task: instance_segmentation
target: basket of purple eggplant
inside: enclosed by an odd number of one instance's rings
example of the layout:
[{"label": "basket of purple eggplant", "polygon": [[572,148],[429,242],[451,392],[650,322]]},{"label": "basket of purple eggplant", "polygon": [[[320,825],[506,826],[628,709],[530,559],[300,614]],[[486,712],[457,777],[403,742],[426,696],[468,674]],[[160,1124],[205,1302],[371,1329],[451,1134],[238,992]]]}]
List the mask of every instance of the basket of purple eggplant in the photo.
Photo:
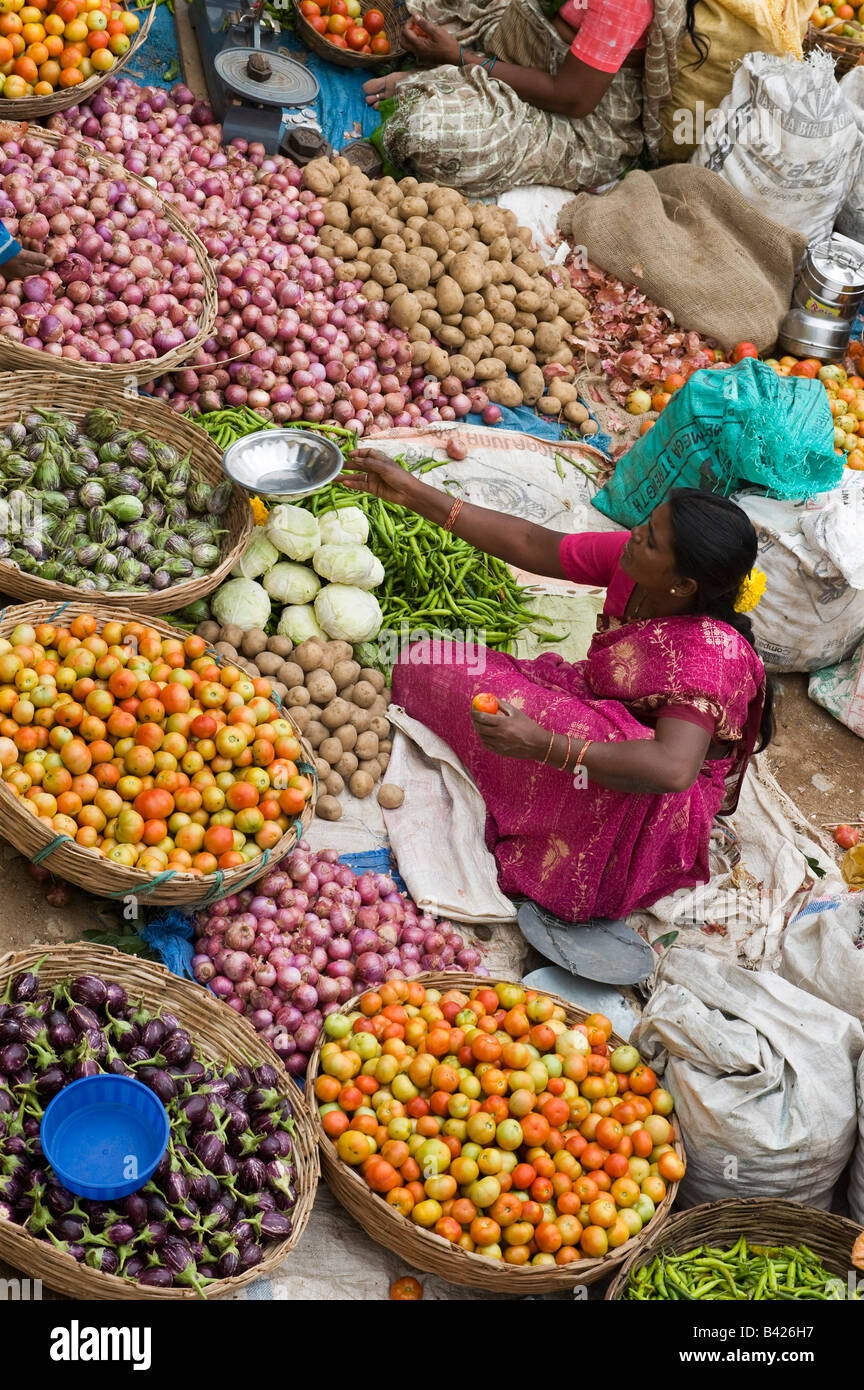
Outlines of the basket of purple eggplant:
[{"label": "basket of purple eggplant", "polygon": [[[68,944],[0,956],[0,1259],[49,1288],[74,1299],[133,1300],[219,1298],[266,1275],[287,1258],[303,1234],[314,1199],[320,1169],[313,1124],[301,1093],[270,1047],[246,1021],[206,991],[153,964],[103,946]],[[113,1205],[80,1198],[63,1186],[47,1164],[40,1141],[41,1116],[55,1095],[71,1082],[103,1072],[132,1076],[152,1089],[168,1111],[171,1138],[151,1180]]]},{"label": "basket of purple eggplant", "polygon": [[150,616],[180,610],[214,592],[246,550],[254,523],[248,497],[223,474],[220,451],[204,431],[154,398],[125,394],[117,385],[100,388],[97,402],[71,376],[28,371],[0,375],[0,592],[19,600],[66,600],[109,595],[124,607]]}]

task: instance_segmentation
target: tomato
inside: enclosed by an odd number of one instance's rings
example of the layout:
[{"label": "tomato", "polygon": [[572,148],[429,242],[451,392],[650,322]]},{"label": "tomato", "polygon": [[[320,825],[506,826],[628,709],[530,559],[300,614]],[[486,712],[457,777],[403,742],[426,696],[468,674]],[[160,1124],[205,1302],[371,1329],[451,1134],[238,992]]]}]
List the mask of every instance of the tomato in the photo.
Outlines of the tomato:
[{"label": "tomato", "polygon": [[423,1298],[423,1288],[417,1279],[411,1276],[402,1276],[390,1286],[390,1299],[397,1301],[416,1301]]},{"label": "tomato", "polygon": [[730,355],[730,360],[734,365],[745,359],[758,359],[759,354],[757,349],[753,343],[744,341],[736,344]]},{"label": "tomato", "polygon": [[385,27],[385,18],[382,12],[376,9],[371,9],[364,14],[362,18],[363,25],[368,32],[374,36],[381,32]]},{"label": "tomato", "polygon": [[499,708],[498,701],[495,695],[491,693],[479,693],[472,699],[472,707],[482,713],[494,714],[498,713]]},{"label": "tomato", "polygon": [[833,837],[836,843],[841,847],[848,850],[858,844],[860,839],[860,829],[849,824],[842,824],[835,828]]},{"label": "tomato", "polygon": [[381,56],[389,54],[390,50],[390,45],[386,35],[382,33],[378,33],[372,39],[370,47],[372,53]]}]

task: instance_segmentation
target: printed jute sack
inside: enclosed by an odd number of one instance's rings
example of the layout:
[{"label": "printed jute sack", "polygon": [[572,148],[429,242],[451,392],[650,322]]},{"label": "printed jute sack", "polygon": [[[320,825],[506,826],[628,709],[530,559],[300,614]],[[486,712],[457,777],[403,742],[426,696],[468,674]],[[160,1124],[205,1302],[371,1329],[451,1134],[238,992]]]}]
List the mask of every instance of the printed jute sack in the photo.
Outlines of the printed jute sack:
[{"label": "printed jute sack", "polygon": [[772,974],[752,972],[700,951],[673,947],[659,968],[657,986],[631,1039],[646,1061],[660,1073],[673,1096],[687,1156],[687,1171],[678,1194],[683,1205],[694,1205],[731,1197],[777,1197],[825,1208],[852,1152],[856,1137],[855,1071],[864,1048],[864,1031],[857,1019]]},{"label": "printed jute sack", "polygon": [[835,485],[843,471],[843,460],[833,453],[833,423],[825,391],[820,381],[778,376],[769,365],[749,358],[726,370],[703,369],[693,374],[684,388],[676,392],[649,432],[639,439],[617,463],[614,475],[594,499],[593,506],[625,527],[641,523],[673,487],[698,487],[727,494],[748,484],[757,484],[779,498],[802,498]]}]

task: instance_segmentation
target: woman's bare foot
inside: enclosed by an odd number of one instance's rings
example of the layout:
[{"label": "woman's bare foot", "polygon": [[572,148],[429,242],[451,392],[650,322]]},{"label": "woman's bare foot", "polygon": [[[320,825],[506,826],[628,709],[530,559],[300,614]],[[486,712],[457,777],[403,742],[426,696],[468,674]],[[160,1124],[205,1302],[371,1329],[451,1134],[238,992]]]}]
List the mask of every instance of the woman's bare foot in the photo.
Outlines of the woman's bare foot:
[{"label": "woman's bare foot", "polygon": [[411,72],[394,72],[382,77],[376,77],[363,84],[363,89],[366,95],[366,102],[377,109],[381,102],[392,96],[398,83],[410,76]]}]

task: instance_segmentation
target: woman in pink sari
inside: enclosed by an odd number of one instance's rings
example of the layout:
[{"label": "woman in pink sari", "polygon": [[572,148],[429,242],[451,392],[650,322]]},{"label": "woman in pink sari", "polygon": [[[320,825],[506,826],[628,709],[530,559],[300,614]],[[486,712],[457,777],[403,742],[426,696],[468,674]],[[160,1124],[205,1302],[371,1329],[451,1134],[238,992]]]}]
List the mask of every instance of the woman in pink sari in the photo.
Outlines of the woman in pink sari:
[{"label": "woman in pink sari", "polygon": [[[526,662],[487,649],[485,671],[477,676],[476,652],[449,645],[435,664],[414,646],[393,670],[393,700],[449,743],[471,774],[487,804],[486,842],[495,855],[503,892],[525,895],[567,922],[624,915],[678,889],[709,880],[708,841],[715,815],[733,810],[750,756],[772,736],[771,700],[762,663],[754,650],[751,621],[733,606],[756,558],[756,535],[746,514],[725,497],[689,489],[677,489],[632,533],[566,535],[474,505],[454,506],[452,498],[423,483],[379,452],[359,450],[342,482],[418,512],[520,570],[607,588],[605,606],[586,659],[574,665],[551,653]],[[500,712],[488,715],[471,709],[475,694],[494,692]]]}]

